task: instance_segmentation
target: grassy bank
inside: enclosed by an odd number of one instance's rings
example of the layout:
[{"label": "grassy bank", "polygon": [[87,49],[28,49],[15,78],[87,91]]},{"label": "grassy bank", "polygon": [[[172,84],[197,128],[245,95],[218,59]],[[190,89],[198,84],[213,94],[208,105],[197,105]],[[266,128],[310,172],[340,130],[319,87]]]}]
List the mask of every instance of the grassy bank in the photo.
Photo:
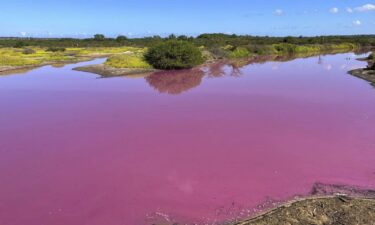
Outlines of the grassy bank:
[{"label": "grassy bank", "polygon": [[122,54],[114,55],[110,56],[105,63],[105,65],[110,66],[114,68],[135,68],[152,69],[152,67],[144,58],[144,51],[139,51],[141,52],[135,52]]},{"label": "grassy bank", "polygon": [[130,47],[127,46],[119,47],[77,48],[58,48],[54,49],[31,46],[20,48],[0,48],[0,67],[11,67],[34,66],[38,66],[48,64],[57,63],[72,62],[98,57],[109,56],[113,55],[129,53],[139,54],[139,52],[143,52],[145,50],[142,48]]},{"label": "grassy bank", "polygon": [[274,55],[312,55],[314,54],[325,53],[344,52],[356,50],[360,48],[361,46],[357,44],[348,43],[336,44],[313,44],[301,45],[282,43],[277,44],[265,45],[256,45],[258,46],[251,45],[247,45],[239,47],[235,47],[230,45],[223,47],[208,48],[202,47],[210,53],[213,58],[227,58],[231,59],[251,57],[255,56]]}]

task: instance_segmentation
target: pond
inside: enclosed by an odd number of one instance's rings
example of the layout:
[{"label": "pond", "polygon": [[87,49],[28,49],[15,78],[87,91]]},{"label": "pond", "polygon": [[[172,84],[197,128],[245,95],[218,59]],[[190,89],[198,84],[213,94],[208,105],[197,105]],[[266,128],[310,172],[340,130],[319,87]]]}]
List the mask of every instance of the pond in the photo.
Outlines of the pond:
[{"label": "pond", "polygon": [[103,59],[59,67],[47,66],[11,75],[0,76],[0,223],[4,225],[57,225],[78,224],[82,225],[159,224],[220,224],[238,218],[245,218],[278,202],[309,194],[315,183],[351,185],[375,189],[375,89],[367,82],[347,74],[350,69],[364,67],[366,63],[355,60],[358,56],[348,53],[276,62],[245,65],[221,63],[190,71],[160,72],[146,76],[101,78],[96,75],[71,70],[78,66],[101,63]]}]

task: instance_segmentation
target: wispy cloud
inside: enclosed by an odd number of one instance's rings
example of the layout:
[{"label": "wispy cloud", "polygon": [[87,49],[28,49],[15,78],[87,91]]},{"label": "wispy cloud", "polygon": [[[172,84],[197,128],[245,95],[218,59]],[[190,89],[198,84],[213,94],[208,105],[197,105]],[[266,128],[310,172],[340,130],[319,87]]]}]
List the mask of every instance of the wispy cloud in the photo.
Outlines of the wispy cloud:
[{"label": "wispy cloud", "polygon": [[331,8],[330,11],[329,9],[330,13],[335,14],[339,12],[339,9],[337,7],[333,7],[335,8]]},{"label": "wispy cloud", "polygon": [[365,4],[365,5],[358,7],[355,8],[355,11],[362,12],[371,11],[375,11],[375,5],[373,4]]},{"label": "wispy cloud", "polygon": [[353,9],[349,7],[347,7],[346,10],[348,13],[353,13]]},{"label": "wispy cloud", "polygon": [[362,25],[362,22],[359,20],[355,20],[354,22],[353,20],[353,25],[358,26]]},{"label": "wispy cloud", "polygon": [[282,16],[284,14],[283,10],[279,9],[276,9],[273,14],[277,16]]}]

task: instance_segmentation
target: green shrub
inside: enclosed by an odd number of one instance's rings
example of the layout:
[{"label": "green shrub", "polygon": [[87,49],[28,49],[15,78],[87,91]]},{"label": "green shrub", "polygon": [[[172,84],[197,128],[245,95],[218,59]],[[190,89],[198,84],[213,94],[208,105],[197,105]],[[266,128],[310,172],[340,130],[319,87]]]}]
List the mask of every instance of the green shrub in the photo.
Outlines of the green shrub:
[{"label": "green shrub", "polygon": [[25,54],[34,54],[37,52],[35,50],[28,48],[24,48],[26,49],[23,49],[22,53]]},{"label": "green shrub", "polygon": [[190,43],[185,41],[175,40],[170,40],[163,43],[157,45],[149,49],[145,56],[146,61],[154,67],[158,69],[184,69],[191,68],[202,63],[203,63],[203,59],[201,51],[197,47]]},{"label": "green shrub", "polygon": [[16,48],[23,48],[26,44],[22,41],[17,41],[14,45],[13,47]]},{"label": "green shrub", "polygon": [[375,59],[375,53],[373,53],[369,55],[368,59],[373,60]]},{"label": "green shrub", "polygon": [[54,52],[64,52],[66,49],[62,47],[50,47],[45,51]]},{"label": "green shrub", "polygon": [[127,37],[123,35],[119,35],[116,39],[117,42],[123,42],[129,39]]},{"label": "green shrub", "polygon": [[246,47],[250,53],[258,55],[272,55],[276,53],[275,49],[272,46],[268,45],[248,45]]},{"label": "green shrub", "polygon": [[248,49],[240,47],[238,47],[234,49],[229,55],[230,58],[242,58],[249,57],[251,55],[249,51],[248,50]]},{"label": "green shrub", "polygon": [[116,55],[109,57],[105,63],[107,65],[117,68],[137,68],[150,69],[153,67],[147,63],[143,58],[143,56],[134,55],[130,54],[123,54],[121,55]]},{"label": "green shrub", "polygon": [[282,54],[290,54],[296,52],[296,45],[284,43],[280,43],[282,44],[275,44],[273,45],[277,53]]},{"label": "green shrub", "polygon": [[94,36],[94,40],[98,41],[102,41],[105,40],[105,36],[102,34],[95,34]]},{"label": "green shrub", "polygon": [[210,49],[210,51],[215,58],[222,59],[227,57],[228,55],[228,51],[225,50],[225,49],[218,47],[214,47]]}]

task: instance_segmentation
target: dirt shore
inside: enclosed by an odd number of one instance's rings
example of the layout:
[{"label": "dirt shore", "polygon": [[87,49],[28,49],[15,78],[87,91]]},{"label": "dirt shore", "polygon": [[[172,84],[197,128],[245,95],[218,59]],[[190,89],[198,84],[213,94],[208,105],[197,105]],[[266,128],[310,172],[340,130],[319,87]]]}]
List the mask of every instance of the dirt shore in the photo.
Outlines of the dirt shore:
[{"label": "dirt shore", "polygon": [[332,196],[330,197],[316,197],[294,201],[295,202],[290,202],[263,214],[248,220],[237,223],[234,225],[375,225],[375,199],[362,198],[358,197],[352,198],[345,196]]},{"label": "dirt shore", "polygon": [[365,59],[362,58],[357,60],[363,61],[367,61],[368,63],[368,67],[366,68],[362,68],[349,71],[349,74],[365,80],[371,83],[371,85],[375,86],[375,71],[374,69],[370,69],[373,64],[374,66],[375,61],[374,59],[370,59],[366,58]]},{"label": "dirt shore", "polygon": [[99,58],[104,58],[109,56],[107,55],[89,55],[91,56],[76,57],[78,58],[72,60],[58,61],[52,61],[44,62],[40,64],[36,65],[18,66],[0,66],[0,75],[9,75],[18,73],[22,73],[26,72],[30,70],[49,65],[53,66],[57,65],[61,66],[62,65],[72,64],[89,61],[92,60]]},{"label": "dirt shore", "polygon": [[305,197],[297,198],[284,204],[278,206],[253,217],[247,220],[242,220],[231,225],[375,225],[375,190],[345,185],[333,184],[315,183],[311,189],[309,197]]},{"label": "dirt shore", "polygon": [[98,64],[96,65],[92,65],[74,68],[73,70],[85,72],[88,72],[97,74],[103,77],[112,77],[119,76],[132,75],[136,75],[154,72],[158,71],[154,69],[147,69],[127,68],[115,68],[108,66],[104,64]]}]

